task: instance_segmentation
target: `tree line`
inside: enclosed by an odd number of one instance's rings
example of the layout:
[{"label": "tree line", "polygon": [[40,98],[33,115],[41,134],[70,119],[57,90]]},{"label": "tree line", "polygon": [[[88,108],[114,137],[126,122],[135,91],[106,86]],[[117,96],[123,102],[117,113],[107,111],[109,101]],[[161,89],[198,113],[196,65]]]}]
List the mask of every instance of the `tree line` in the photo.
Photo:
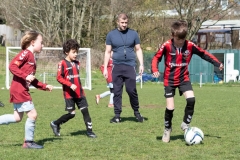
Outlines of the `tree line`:
[{"label": "tree line", "polygon": [[143,49],[147,48],[155,51],[158,46],[171,36],[169,28],[172,21],[176,19],[182,19],[188,21],[189,29],[188,39],[192,39],[199,29],[204,21],[211,19],[220,20],[229,15],[229,12],[237,10],[239,1],[234,0],[230,0],[224,10],[220,0],[120,0],[122,1],[116,0],[2,0],[0,4],[0,19],[5,21],[7,25],[20,29],[21,31],[30,30],[37,30],[43,35],[45,42],[44,46],[53,47],[57,47],[62,45],[62,42],[70,38],[76,39],[83,47],[91,48],[103,51],[105,46],[105,38],[107,33],[116,27],[116,15],[123,11],[128,14],[130,18],[129,27],[136,30],[139,34],[143,48]]}]

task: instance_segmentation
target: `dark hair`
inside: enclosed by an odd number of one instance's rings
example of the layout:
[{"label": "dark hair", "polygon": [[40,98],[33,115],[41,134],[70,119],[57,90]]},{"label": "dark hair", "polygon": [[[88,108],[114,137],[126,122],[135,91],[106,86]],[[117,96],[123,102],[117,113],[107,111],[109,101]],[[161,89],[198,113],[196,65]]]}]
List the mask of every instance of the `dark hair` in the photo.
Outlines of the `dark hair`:
[{"label": "dark hair", "polygon": [[69,50],[74,50],[78,51],[80,47],[79,43],[74,39],[70,39],[68,40],[64,43],[63,44],[63,53],[65,54],[69,52],[71,51]]},{"label": "dark hair", "polygon": [[26,31],[21,39],[21,46],[22,50],[24,50],[28,48],[31,44],[31,41],[38,39],[36,38],[41,34],[36,31],[32,30],[29,31]]},{"label": "dark hair", "polygon": [[185,39],[187,35],[188,31],[188,26],[186,21],[182,20],[178,20],[174,22],[173,22],[171,26],[171,30],[172,36],[176,36],[181,39]]}]

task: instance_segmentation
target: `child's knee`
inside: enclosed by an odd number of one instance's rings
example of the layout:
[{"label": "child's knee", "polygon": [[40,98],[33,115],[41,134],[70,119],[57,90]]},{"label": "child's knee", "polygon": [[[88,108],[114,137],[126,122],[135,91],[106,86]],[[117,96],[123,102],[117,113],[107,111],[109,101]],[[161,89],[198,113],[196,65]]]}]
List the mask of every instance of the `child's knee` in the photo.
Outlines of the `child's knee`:
[{"label": "child's knee", "polygon": [[194,107],[195,103],[195,97],[191,97],[186,99],[187,103],[187,106],[192,107]]},{"label": "child's knee", "polygon": [[68,115],[69,119],[71,119],[75,117],[75,113],[69,113]]},{"label": "child's knee", "polygon": [[14,118],[16,122],[16,123],[21,122],[22,118],[21,116],[15,116],[14,114]]}]

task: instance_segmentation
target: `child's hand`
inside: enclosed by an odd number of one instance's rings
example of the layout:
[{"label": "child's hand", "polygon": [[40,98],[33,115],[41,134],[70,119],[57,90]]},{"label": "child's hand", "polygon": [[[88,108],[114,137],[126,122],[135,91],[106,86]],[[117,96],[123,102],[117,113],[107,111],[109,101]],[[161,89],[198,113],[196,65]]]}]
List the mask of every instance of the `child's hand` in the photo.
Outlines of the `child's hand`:
[{"label": "child's hand", "polygon": [[152,75],[153,77],[158,78],[160,75],[160,73],[158,72],[154,72]]},{"label": "child's hand", "polygon": [[70,88],[74,91],[78,88],[77,87],[75,84],[72,84]]},{"label": "child's hand", "polygon": [[103,74],[106,79],[108,78],[108,73],[106,69],[104,69]]},{"label": "child's hand", "polygon": [[221,63],[219,67],[220,72],[224,67],[222,63]]},{"label": "child's hand", "polygon": [[53,88],[53,86],[52,85],[48,85],[46,86],[47,90],[51,92]]},{"label": "child's hand", "polygon": [[31,82],[30,83],[35,79],[35,76],[33,75],[28,75],[26,78],[27,82]]}]

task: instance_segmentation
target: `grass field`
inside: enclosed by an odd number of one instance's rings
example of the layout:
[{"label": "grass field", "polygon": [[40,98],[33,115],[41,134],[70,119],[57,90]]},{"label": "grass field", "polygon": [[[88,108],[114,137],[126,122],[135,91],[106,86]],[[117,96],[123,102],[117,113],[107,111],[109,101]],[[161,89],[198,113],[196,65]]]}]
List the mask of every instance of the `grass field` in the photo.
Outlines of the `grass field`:
[{"label": "grass field", "polygon": [[[155,159],[173,159],[178,160],[191,159],[198,159],[211,160],[216,159],[220,160],[233,159],[240,159],[239,153],[240,151],[240,141],[239,134],[240,128],[239,124],[240,120],[239,111],[239,85],[206,85],[200,88],[196,85],[193,86],[196,98],[195,113],[191,125],[196,126],[202,129],[205,135],[204,144],[193,146],[186,146],[183,137],[183,133],[180,128],[182,120],[185,103],[184,98],[177,95],[175,98],[176,108],[174,112],[173,125],[173,130],[170,143],[166,144],[161,141],[163,130],[163,116],[165,108],[165,100],[163,96],[163,88],[162,84],[154,84],[145,84],[141,90],[138,85],[138,90],[141,108],[141,113],[146,119],[144,123],[137,123],[134,118],[132,108],[131,110],[126,92],[124,92],[123,101],[122,123],[118,124],[112,124],[108,122],[113,116],[113,108],[106,108],[109,98],[101,99],[99,106],[95,104],[94,96],[99,93],[107,89],[105,85],[94,85],[92,91],[86,90],[86,94],[88,98],[89,108],[93,123],[94,131],[99,138],[93,139],[85,137],[85,128],[81,113],[77,112],[76,117],[62,126],[61,133],[61,137],[54,137],[51,129],[49,125],[50,121],[55,119],[65,113],[64,108],[64,103],[61,90],[53,90],[51,93],[32,89],[31,92],[35,106],[38,112],[38,118],[36,126],[35,141],[40,144],[44,145],[44,150],[27,150],[21,148],[24,136],[24,127],[26,116],[20,124],[0,125],[0,160],[17,159],[37,159],[56,160],[60,159],[71,160],[85,159],[92,160],[109,159],[120,160],[129,160],[136,159],[140,160]],[[9,90],[1,90],[0,99],[5,103],[5,107],[0,108],[0,114],[12,113],[12,105],[8,102],[9,94]]]},{"label": "grass field", "polygon": [[[195,112],[191,126],[196,126],[203,130],[205,137],[202,145],[186,146],[183,137],[183,133],[180,128],[186,103],[183,97],[175,96],[175,108],[173,122],[173,130],[170,143],[166,144],[161,141],[164,127],[164,120],[165,102],[162,84],[154,83],[145,83],[142,90],[138,84],[139,99],[141,108],[140,110],[145,119],[145,123],[137,123],[133,115],[126,92],[123,95],[123,111],[121,115],[122,123],[118,124],[113,124],[109,123],[110,119],[114,116],[112,108],[106,107],[108,103],[109,97],[100,100],[100,105],[95,104],[95,95],[107,90],[105,83],[99,71],[95,71],[93,75],[92,90],[86,90],[90,113],[93,123],[93,129],[99,138],[91,139],[85,136],[85,127],[81,113],[78,111],[75,118],[62,125],[61,133],[61,137],[55,137],[49,125],[51,121],[66,113],[64,110],[64,103],[62,94],[62,90],[54,90],[51,92],[46,92],[33,89],[30,90],[35,106],[38,112],[38,119],[36,124],[35,141],[45,147],[41,150],[30,150],[21,148],[24,137],[24,128],[26,115],[19,124],[0,125],[0,160],[12,160],[21,159],[30,160],[34,159],[39,160],[109,160],[183,160],[187,159],[192,160],[225,160],[240,159],[240,140],[239,135],[240,127],[239,105],[240,83],[220,84],[206,84],[201,88],[196,84],[193,85],[196,98]],[[0,100],[5,103],[5,107],[0,107],[0,115],[5,114],[13,113],[12,104],[9,103],[9,90],[4,89],[0,89]],[[5,49],[0,46],[0,88],[5,87]]]}]

